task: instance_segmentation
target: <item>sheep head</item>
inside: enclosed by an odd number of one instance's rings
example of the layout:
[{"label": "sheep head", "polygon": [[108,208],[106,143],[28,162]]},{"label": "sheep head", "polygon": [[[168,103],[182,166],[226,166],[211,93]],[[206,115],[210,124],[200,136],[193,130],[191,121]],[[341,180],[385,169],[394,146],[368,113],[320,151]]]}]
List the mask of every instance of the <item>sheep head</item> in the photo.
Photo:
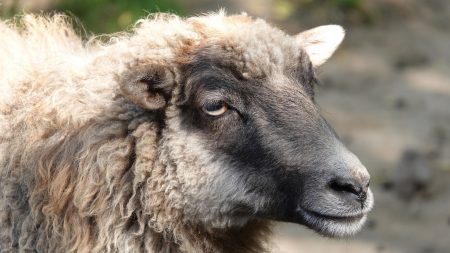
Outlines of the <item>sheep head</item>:
[{"label": "sheep head", "polygon": [[321,116],[314,101],[315,69],[326,61],[333,53],[344,37],[344,31],[340,26],[332,25],[315,28],[292,37],[258,19],[251,19],[245,15],[225,16],[219,14],[188,19],[182,22],[183,28],[191,32],[188,39],[180,36],[170,43],[175,45],[166,65],[148,64],[131,69],[121,81],[121,91],[126,98],[144,110],[163,112],[164,117],[159,144],[159,166],[163,167],[167,182],[161,190],[164,194],[166,209],[177,209],[186,223],[196,223],[210,229],[222,229],[245,226],[249,221],[258,219],[294,222],[305,225],[324,235],[333,236],[346,236],[354,233],[361,228],[373,204],[373,198],[369,186],[369,174],[356,156],[346,149],[326,120]]}]

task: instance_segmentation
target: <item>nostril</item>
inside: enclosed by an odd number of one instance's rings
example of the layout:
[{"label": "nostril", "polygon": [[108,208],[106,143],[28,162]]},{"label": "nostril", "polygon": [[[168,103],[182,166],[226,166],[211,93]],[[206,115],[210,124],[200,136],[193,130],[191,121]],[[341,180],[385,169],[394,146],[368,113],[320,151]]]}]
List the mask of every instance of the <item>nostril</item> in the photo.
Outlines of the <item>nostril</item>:
[{"label": "nostril", "polygon": [[331,189],[338,192],[344,192],[351,193],[358,196],[359,197],[362,191],[361,190],[361,189],[350,182],[347,181],[333,180],[330,184]]},{"label": "nostril", "polygon": [[339,195],[343,197],[345,195],[350,196],[350,195],[363,205],[362,204],[367,200],[368,194],[367,196],[368,190],[369,182],[362,182],[355,178],[356,179],[348,178],[342,178],[338,177],[329,182],[329,186],[332,190],[339,193]]}]

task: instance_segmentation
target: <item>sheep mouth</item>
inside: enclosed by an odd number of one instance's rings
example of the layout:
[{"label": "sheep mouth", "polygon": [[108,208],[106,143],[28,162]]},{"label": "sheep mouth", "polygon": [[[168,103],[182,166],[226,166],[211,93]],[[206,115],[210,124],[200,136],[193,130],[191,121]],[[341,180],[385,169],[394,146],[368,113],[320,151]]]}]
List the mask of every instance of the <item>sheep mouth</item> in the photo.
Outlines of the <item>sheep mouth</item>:
[{"label": "sheep mouth", "polygon": [[321,212],[307,210],[299,208],[297,212],[301,217],[303,224],[317,232],[322,235],[330,237],[345,237],[353,235],[359,231],[363,226],[367,218],[367,213],[361,212],[355,214],[347,215],[336,215],[320,213]]},{"label": "sheep mouth", "polygon": [[308,211],[304,211],[307,212],[310,216],[314,216],[323,219],[330,220],[338,222],[355,222],[363,218],[364,218],[365,215],[361,213],[359,214],[348,216],[339,216],[324,214],[318,213],[320,212]]}]

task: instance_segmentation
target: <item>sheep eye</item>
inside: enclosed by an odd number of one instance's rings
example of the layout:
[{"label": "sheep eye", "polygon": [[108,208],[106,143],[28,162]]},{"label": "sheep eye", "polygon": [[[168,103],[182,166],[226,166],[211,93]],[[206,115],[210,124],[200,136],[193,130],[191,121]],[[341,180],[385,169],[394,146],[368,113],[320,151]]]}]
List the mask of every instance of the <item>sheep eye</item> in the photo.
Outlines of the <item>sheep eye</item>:
[{"label": "sheep eye", "polygon": [[224,114],[229,109],[227,104],[223,101],[216,101],[208,103],[204,105],[203,104],[202,110],[207,114],[213,116],[220,116]]}]

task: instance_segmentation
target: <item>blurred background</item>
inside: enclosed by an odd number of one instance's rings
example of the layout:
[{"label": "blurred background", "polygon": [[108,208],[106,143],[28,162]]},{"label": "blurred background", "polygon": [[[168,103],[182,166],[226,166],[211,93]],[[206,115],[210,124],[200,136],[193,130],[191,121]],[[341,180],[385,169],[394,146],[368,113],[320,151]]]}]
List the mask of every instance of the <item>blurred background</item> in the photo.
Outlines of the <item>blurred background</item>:
[{"label": "blurred background", "polygon": [[63,11],[72,15],[84,26],[87,35],[114,32],[129,28],[138,18],[157,11],[171,12],[184,16],[194,15],[224,7],[230,14],[244,11],[252,15],[264,18],[291,34],[320,25],[334,23],[343,25],[348,33],[342,46],[333,58],[320,69],[318,75],[320,84],[317,88],[317,100],[323,114],[328,119],[351,150],[357,154],[371,173],[376,205],[363,231],[353,238],[338,240],[323,238],[301,226],[290,224],[279,224],[271,243],[274,252],[287,253],[301,252],[310,253],[370,253],[375,252],[398,253],[450,253],[450,0],[302,0],[226,0],[222,1],[206,0],[133,0],[0,0],[0,16],[5,19],[22,12],[46,12]]}]

